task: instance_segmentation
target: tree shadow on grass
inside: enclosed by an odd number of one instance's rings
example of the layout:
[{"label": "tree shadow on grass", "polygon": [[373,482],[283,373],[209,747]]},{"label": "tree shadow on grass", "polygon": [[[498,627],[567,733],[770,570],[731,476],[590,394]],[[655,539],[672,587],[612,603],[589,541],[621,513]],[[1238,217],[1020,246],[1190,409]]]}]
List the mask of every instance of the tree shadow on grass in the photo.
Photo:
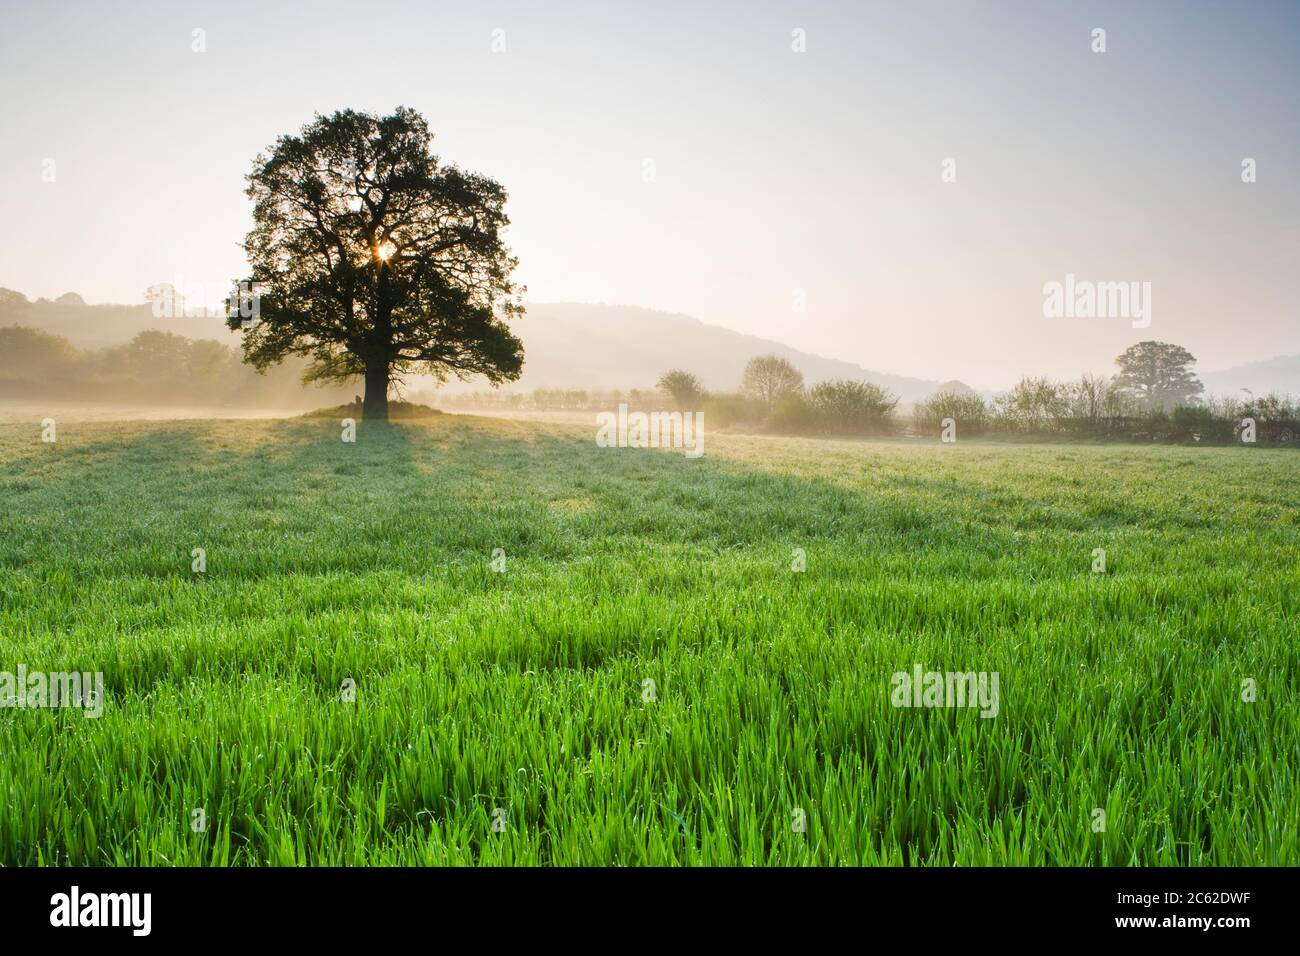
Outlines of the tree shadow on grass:
[{"label": "tree shadow on grass", "polygon": [[46,455],[30,454],[0,464],[0,487],[11,490],[0,514],[15,532],[38,539],[40,547],[10,549],[9,560],[35,565],[72,561],[90,551],[99,570],[166,576],[176,574],[178,557],[206,544],[237,558],[227,570],[248,575],[392,570],[418,574],[439,563],[488,560],[494,548],[548,562],[658,548],[731,552],[779,545],[800,546],[844,540],[881,555],[944,547],[996,555],[1024,529],[1077,534],[1154,521],[1151,510],[1107,496],[1102,504],[1012,475],[997,489],[979,480],[883,472],[836,476],[779,472],[718,454],[693,460],[673,451],[604,448],[567,430],[452,416],[427,423],[358,423],[355,442],[345,442],[338,422],[310,420],[167,423],[140,430],[118,425],[86,428],[91,436]]}]

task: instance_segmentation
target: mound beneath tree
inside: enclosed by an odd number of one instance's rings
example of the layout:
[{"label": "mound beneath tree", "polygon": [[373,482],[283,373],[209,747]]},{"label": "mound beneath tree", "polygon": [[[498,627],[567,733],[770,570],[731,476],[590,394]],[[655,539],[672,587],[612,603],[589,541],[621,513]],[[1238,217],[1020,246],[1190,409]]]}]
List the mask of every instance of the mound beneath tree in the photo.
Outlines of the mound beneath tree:
[{"label": "mound beneath tree", "polygon": [[[442,411],[426,405],[401,401],[389,401],[389,421],[429,418],[443,415]],[[300,417],[315,418],[349,418],[360,419],[364,418],[362,402],[357,401],[352,403],[318,409],[306,413]]]}]

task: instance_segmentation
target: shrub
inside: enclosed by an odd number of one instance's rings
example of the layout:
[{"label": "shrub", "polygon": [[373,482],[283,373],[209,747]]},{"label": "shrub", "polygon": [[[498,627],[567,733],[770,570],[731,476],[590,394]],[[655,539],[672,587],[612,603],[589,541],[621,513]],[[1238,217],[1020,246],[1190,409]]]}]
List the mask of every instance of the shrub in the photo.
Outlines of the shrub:
[{"label": "shrub", "polygon": [[767,428],[772,431],[797,434],[811,433],[816,427],[816,417],[812,407],[803,395],[797,393],[786,396],[779,401],[767,420]]},{"label": "shrub", "polygon": [[721,428],[750,425],[754,426],[762,423],[765,411],[762,403],[737,394],[714,393],[706,396],[701,403],[707,426]]},{"label": "shrub", "polygon": [[914,424],[917,431],[928,434],[936,433],[941,429],[943,420],[949,418],[957,422],[963,436],[983,435],[989,428],[990,410],[981,396],[975,393],[961,394],[950,392],[941,392],[914,406]]},{"label": "shrub", "polygon": [[890,430],[890,418],[898,399],[875,384],[849,380],[837,380],[819,383],[808,392],[807,403],[810,407],[818,430],[830,434],[854,435],[886,433]]},{"label": "shrub", "polygon": [[1195,406],[1179,405],[1174,408],[1172,415],[1172,420],[1176,425],[1188,427],[1196,425],[1204,425],[1214,422],[1214,415],[1211,409],[1201,406]]},{"label": "shrub", "polygon": [[742,376],[742,391],[746,396],[761,402],[770,410],[783,398],[803,389],[803,376],[789,360],[775,355],[766,355],[753,358],[746,364]]},{"label": "shrub", "polygon": [[62,378],[76,372],[80,354],[67,339],[36,329],[16,325],[8,328],[0,328],[0,378],[18,381],[38,381]]},{"label": "shrub", "polygon": [[677,368],[667,372],[659,379],[657,386],[660,390],[671,395],[676,408],[683,411],[698,409],[706,393],[698,378],[693,374]]},{"label": "shrub", "polygon": [[1033,432],[1055,430],[1068,414],[1069,405],[1067,387],[1053,382],[1043,377],[1025,377],[1020,379],[1010,392],[995,399],[992,410],[1000,425],[1010,431]]}]

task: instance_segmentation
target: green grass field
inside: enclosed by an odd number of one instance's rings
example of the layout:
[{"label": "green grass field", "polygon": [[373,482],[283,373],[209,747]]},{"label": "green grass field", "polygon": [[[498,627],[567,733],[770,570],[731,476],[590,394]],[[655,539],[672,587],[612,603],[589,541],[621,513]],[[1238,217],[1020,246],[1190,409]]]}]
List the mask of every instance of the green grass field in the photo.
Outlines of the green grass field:
[{"label": "green grass field", "polygon": [[[338,423],[316,420],[59,424],[57,444],[41,444],[38,425],[0,425],[0,670],[103,671],[105,712],[0,708],[0,864],[1300,864],[1300,454],[1270,449],[787,440],[710,435],[702,460],[669,452],[596,448],[593,428],[445,416],[427,423],[360,427],[357,444],[341,443]],[[1000,674],[1000,712],[891,707],[891,675],[922,668]],[[206,574],[191,572],[192,548],[206,549]],[[1107,574],[1092,573],[1093,549],[1105,548]],[[793,549],[805,549],[806,572],[792,571]],[[506,551],[504,572],[491,568],[494,548]]]}]

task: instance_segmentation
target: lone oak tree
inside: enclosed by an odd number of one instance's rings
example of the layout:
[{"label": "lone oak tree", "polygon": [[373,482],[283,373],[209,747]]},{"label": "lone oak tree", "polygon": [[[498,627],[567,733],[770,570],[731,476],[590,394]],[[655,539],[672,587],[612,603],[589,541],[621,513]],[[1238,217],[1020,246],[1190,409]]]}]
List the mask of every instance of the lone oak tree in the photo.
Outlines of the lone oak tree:
[{"label": "lone oak tree", "polygon": [[243,329],[243,358],[261,371],[295,353],[311,358],[305,381],[345,381],[364,377],[364,418],[387,420],[389,386],[409,373],[425,373],[445,381],[450,373],[462,378],[482,373],[492,384],[518,379],[523,365],[522,344],[506,325],[507,317],[523,314],[523,291],[509,279],[518,262],[503,243],[505,189],[494,180],[441,163],[430,149],[432,137],[425,120],[414,110],[401,107],[384,117],[346,110],[318,117],[297,135],[282,136],[267,155],[257,156],[246,193],[255,201],[254,226],[244,243],[258,304],[257,321],[249,324],[232,311],[228,326]]}]

